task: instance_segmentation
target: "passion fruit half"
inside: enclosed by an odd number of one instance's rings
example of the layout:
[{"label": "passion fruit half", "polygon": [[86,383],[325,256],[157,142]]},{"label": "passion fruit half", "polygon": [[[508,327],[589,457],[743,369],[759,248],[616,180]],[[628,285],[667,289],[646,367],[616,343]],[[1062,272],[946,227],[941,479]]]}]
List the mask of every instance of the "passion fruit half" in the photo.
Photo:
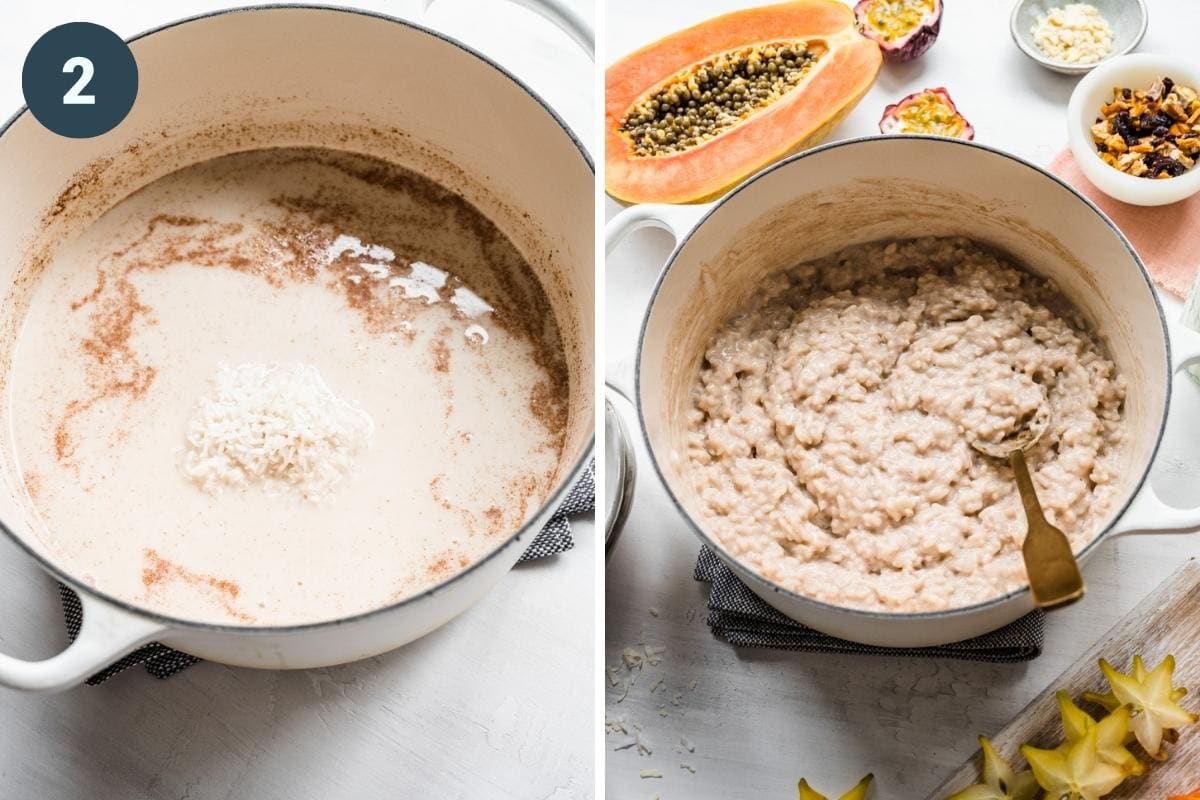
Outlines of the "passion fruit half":
[{"label": "passion fruit half", "polygon": [[855,7],[857,26],[862,34],[878,43],[885,59],[898,62],[910,61],[925,53],[934,43],[939,33],[943,7],[943,0],[860,0]]},{"label": "passion fruit half", "polygon": [[954,102],[945,88],[939,87],[910,94],[897,103],[887,106],[879,123],[880,131],[885,134],[925,134],[970,140],[974,138],[974,128],[958,110]]}]

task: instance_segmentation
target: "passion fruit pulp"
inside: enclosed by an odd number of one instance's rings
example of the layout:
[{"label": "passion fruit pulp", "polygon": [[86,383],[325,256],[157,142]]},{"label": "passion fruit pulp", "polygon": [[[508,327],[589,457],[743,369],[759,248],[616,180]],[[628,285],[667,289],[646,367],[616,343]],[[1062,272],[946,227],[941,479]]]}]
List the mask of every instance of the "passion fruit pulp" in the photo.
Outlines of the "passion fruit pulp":
[{"label": "passion fruit pulp", "polygon": [[974,138],[974,128],[958,111],[954,102],[945,88],[926,89],[909,95],[897,103],[886,107],[879,124],[880,132],[887,134],[928,134],[970,140]]},{"label": "passion fruit pulp", "polygon": [[862,34],[878,43],[885,59],[898,62],[910,61],[925,53],[935,42],[939,33],[943,7],[943,0],[860,0],[855,7],[857,26]]}]

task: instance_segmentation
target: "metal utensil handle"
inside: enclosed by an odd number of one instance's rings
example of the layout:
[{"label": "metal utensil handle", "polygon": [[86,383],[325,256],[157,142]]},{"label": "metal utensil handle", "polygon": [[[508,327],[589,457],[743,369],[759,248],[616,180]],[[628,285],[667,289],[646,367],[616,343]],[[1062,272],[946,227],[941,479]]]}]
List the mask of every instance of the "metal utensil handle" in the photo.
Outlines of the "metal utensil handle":
[{"label": "metal utensil handle", "polygon": [[84,593],[80,593],[83,616],[81,627],[74,641],[65,650],[50,658],[39,661],[30,661],[0,654],[0,685],[29,691],[54,692],[74,686],[137,647],[154,639],[165,630],[166,626],[124,610]]},{"label": "metal utensil handle", "polygon": [[1045,521],[1044,514],[1037,496],[1036,489],[1034,485],[1024,457],[1024,453],[1020,450],[1015,450],[1010,454],[1009,461],[1017,483],[1019,492],[1030,527],[1032,527],[1035,521]]},{"label": "metal utensil handle", "polygon": [[[1200,530],[1200,506],[1189,508],[1177,508],[1166,503],[1157,495],[1148,477],[1135,499],[1109,535],[1113,536],[1177,532],[1190,533]],[[1176,321],[1168,323],[1172,352],[1172,371],[1177,376],[1183,370],[1200,364],[1200,333]],[[1176,387],[1185,386],[1194,391],[1196,386],[1190,381],[1173,380],[1172,391],[1176,391]]]}]

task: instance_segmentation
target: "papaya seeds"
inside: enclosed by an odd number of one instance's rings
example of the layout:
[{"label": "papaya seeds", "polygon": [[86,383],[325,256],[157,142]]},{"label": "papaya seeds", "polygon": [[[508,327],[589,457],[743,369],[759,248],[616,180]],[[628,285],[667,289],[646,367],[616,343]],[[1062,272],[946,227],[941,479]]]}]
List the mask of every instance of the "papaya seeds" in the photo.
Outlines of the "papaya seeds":
[{"label": "papaya seeds", "polygon": [[878,44],[857,32],[853,11],[838,0],[795,0],[774,5],[739,10],[667,36],[615,62],[605,73],[605,176],[607,193],[624,202],[699,203],[717,196],[770,163],[822,140],[872,86],[883,60]]},{"label": "papaya seeds", "polygon": [[708,60],[698,68],[676,75],[650,97],[633,108],[619,129],[631,137],[637,157],[650,156],[683,151],[715,136],[777,100],[800,83],[809,67],[820,57],[803,42],[755,45]]}]

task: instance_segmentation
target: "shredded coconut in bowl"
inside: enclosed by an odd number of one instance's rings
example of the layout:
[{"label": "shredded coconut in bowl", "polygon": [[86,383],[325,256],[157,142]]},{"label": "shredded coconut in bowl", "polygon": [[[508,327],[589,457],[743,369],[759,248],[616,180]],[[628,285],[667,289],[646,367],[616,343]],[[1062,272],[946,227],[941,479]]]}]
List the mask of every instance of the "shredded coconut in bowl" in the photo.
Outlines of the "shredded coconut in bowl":
[{"label": "shredded coconut in bowl", "polygon": [[1046,57],[1062,63],[1088,65],[1097,63],[1110,55],[1113,49],[1113,32],[1108,22],[1097,8],[1087,3],[1072,3],[1062,7],[1052,9],[1047,15],[1039,17],[1038,22],[1031,30],[1035,44]]},{"label": "shredded coconut in bowl", "polygon": [[277,492],[294,491],[312,502],[327,499],[334,487],[353,469],[355,456],[368,447],[375,427],[369,415],[356,404],[336,396],[325,383],[316,367],[308,364],[250,363],[234,366],[222,364],[210,382],[209,391],[197,401],[189,424],[183,468],[189,478],[207,492],[261,485]]}]

